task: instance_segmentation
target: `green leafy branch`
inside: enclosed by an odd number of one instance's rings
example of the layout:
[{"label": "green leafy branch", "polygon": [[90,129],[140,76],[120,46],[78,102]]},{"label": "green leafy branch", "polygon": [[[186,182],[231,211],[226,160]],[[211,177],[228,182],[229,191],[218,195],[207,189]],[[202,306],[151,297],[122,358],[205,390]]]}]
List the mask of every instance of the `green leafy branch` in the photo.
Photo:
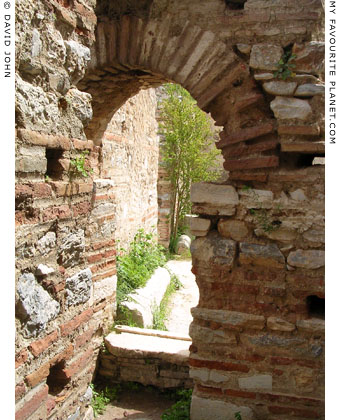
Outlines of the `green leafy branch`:
[{"label": "green leafy branch", "polygon": [[293,71],[293,69],[297,66],[292,62],[296,57],[297,56],[290,51],[285,51],[287,52],[284,52],[281,58],[277,64],[278,70],[274,72],[274,77],[285,80],[290,77],[294,77],[296,75]]},{"label": "green leafy branch", "polygon": [[80,155],[70,160],[70,168],[69,175],[70,173],[70,178],[79,177],[87,177],[91,174],[93,173],[93,169],[86,166],[86,159],[90,151],[86,150],[82,152],[81,151]]}]

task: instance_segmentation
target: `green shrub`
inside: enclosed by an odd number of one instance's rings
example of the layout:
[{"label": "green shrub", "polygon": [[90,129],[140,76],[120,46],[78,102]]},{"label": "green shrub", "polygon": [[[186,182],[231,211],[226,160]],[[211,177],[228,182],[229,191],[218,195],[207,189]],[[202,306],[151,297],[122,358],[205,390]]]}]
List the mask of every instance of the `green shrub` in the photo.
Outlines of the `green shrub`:
[{"label": "green shrub", "polygon": [[[120,323],[124,323],[124,309],[120,304],[128,299],[128,295],[138,288],[144,287],[156,268],[165,264],[166,258],[164,248],[158,245],[151,233],[146,233],[143,229],[139,229],[129,247],[128,251],[122,248],[118,249],[117,264],[117,299],[118,311],[121,315]],[[125,320],[129,326],[136,326],[131,324],[132,320]]]}]

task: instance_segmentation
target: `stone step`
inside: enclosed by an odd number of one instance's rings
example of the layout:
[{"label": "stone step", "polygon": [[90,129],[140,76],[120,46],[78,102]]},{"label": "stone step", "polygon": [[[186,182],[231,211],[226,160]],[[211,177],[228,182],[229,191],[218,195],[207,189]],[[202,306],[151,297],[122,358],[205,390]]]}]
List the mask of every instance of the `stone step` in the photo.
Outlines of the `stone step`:
[{"label": "stone step", "polygon": [[[105,345],[110,354],[119,357],[148,358],[155,358],[174,363],[178,363],[184,365],[188,364],[190,341],[186,339],[184,340],[177,338],[171,338],[152,335],[139,334],[127,332],[117,333],[114,332],[105,337]],[[157,331],[158,334],[163,332]]]},{"label": "stone step", "polygon": [[142,330],[138,331],[138,328],[130,328],[122,326],[117,329],[125,332],[117,333],[113,332],[105,338],[105,345],[108,352],[101,354],[100,366],[98,371],[99,375],[108,379],[114,382],[138,382],[144,385],[152,385],[162,389],[167,388],[177,388],[179,387],[192,388],[193,382],[189,375],[189,347],[192,342],[185,337],[184,341],[180,336],[172,336],[173,338],[168,338],[166,332],[153,330]]}]

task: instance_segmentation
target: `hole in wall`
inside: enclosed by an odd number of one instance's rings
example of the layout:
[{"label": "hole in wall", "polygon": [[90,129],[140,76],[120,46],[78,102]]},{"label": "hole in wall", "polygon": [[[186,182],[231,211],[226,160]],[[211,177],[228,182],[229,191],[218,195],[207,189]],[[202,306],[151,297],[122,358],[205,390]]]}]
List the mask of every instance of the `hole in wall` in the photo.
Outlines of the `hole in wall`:
[{"label": "hole in wall", "polygon": [[312,166],[316,164],[315,162],[319,162],[319,160],[315,161],[316,158],[324,158],[324,154],[306,153],[297,153],[281,152],[280,156],[280,160],[283,167],[290,169],[304,168]]},{"label": "hole in wall", "polygon": [[65,362],[64,360],[59,362],[50,368],[50,371],[46,382],[49,388],[49,394],[54,395],[58,395],[66,386],[70,381],[70,378],[67,377],[64,370],[65,368]]},{"label": "hole in wall", "polygon": [[61,179],[65,168],[64,167],[61,163],[61,159],[63,159],[63,150],[57,149],[46,149],[47,169],[45,175],[54,180],[56,180]]},{"label": "hole in wall", "polygon": [[306,298],[307,307],[308,309],[308,313],[310,317],[316,317],[321,319],[325,319],[325,299],[323,298],[319,298],[319,297],[315,295],[311,295]]},{"label": "hole in wall", "polygon": [[244,4],[245,4],[247,0],[225,0],[226,5],[228,10],[243,10],[244,8]]}]

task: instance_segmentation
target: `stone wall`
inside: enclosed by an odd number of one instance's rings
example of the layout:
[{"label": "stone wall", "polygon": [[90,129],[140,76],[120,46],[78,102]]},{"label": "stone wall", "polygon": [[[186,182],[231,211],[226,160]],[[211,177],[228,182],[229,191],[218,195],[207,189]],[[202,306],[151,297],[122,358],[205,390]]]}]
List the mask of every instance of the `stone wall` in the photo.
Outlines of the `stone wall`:
[{"label": "stone wall", "polygon": [[[101,172],[110,159],[104,152],[111,147],[124,157],[129,149],[140,166],[142,162],[128,135],[125,150],[109,139],[101,141],[108,126],[110,135],[121,137],[116,131],[118,122],[109,124],[113,115],[128,99],[139,91],[169,80],[182,84],[223,129],[216,147],[221,148],[230,177],[226,185],[202,187],[193,192],[194,211],[201,216],[195,229],[203,236],[193,244],[194,268],[200,288],[200,302],[194,313],[190,362],[195,384],[192,412],[193,420],[220,416],[221,410],[231,415],[239,406],[245,420],[258,417],[268,420],[295,418],[323,418],[323,322],[319,319],[323,294],[323,166],[315,163],[324,155],[322,87],[323,74],[322,11],[321,2],[312,0],[290,1],[249,0],[235,4],[223,0],[195,1],[89,1],[48,0],[32,2],[21,0],[16,3],[17,22],[16,169],[16,316],[16,416],[18,420],[82,418],[89,402],[84,395],[94,372],[100,343],[114,317],[115,287],[115,233],[118,226],[116,183]],[[273,74],[285,49],[292,47],[296,55],[296,76],[278,81]],[[80,178],[69,173],[76,158],[84,160],[89,176]],[[128,115],[129,104],[118,116]]]},{"label": "stone wall", "polygon": [[141,92],[127,101],[125,105],[118,110],[110,122],[103,136],[101,163],[101,178],[112,179],[114,186],[114,196],[109,200],[115,204],[116,238],[120,240],[120,246],[126,248],[139,228],[143,228],[145,231],[157,233],[158,210],[157,193],[159,139],[157,133],[158,126],[155,115],[156,111],[156,96],[153,88]]}]

